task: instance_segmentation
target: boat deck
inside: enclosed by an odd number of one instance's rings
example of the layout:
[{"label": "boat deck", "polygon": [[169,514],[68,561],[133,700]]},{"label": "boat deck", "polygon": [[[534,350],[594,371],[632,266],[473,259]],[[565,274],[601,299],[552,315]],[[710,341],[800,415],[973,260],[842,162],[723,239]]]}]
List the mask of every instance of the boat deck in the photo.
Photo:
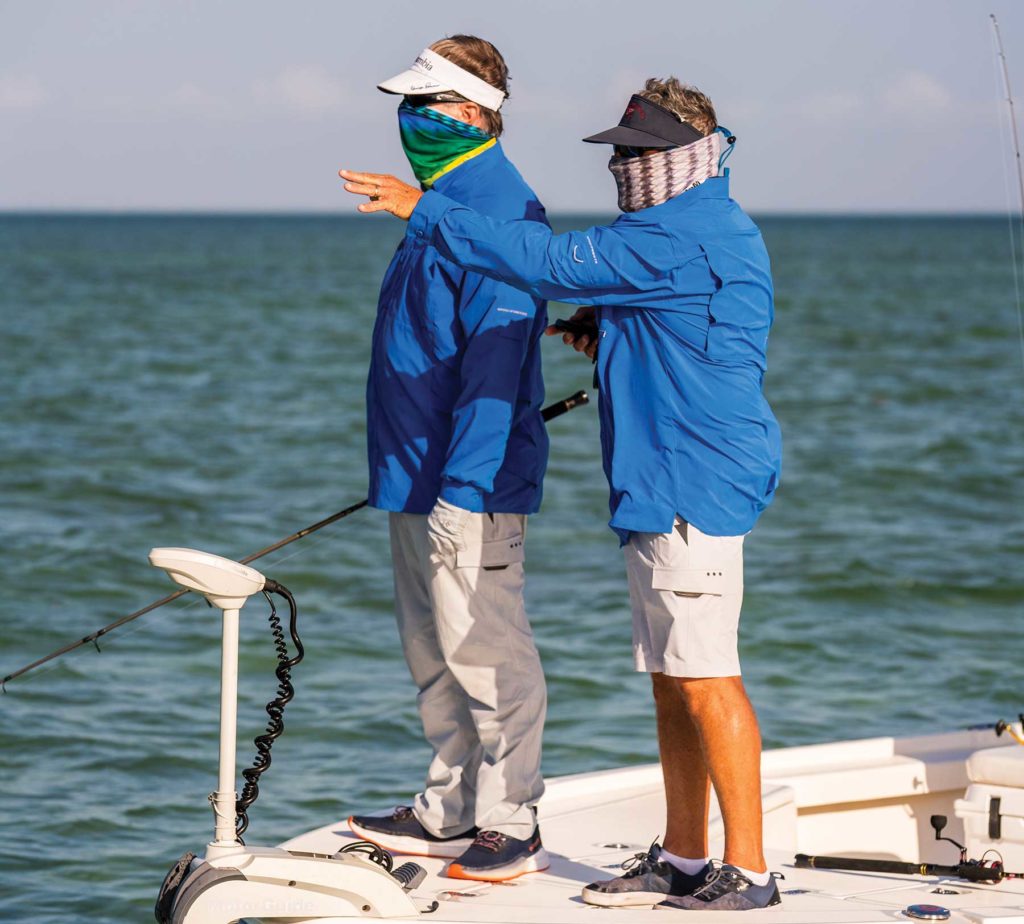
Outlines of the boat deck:
[{"label": "boat deck", "polygon": [[[592,881],[616,875],[623,860],[647,847],[664,829],[664,801],[659,769],[655,765],[552,779],[540,807],[541,832],[552,863],[549,869],[505,884],[473,883],[444,877],[444,860],[418,859],[429,875],[413,895],[424,910],[435,899],[440,906],[428,919],[437,922],[491,922],[505,924],[559,924],[596,919],[609,924],[669,920],[667,914],[726,924],[730,921],[768,919],[779,924],[878,924],[910,920],[901,912],[911,904],[936,904],[950,910],[952,924],[1024,924],[1024,879],[986,885],[946,879],[851,872],[796,869],[791,863],[798,848],[798,808],[801,802],[814,825],[828,829],[830,809],[805,806],[810,796],[801,778],[821,780],[807,768],[827,768],[833,746],[766,753],[763,797],[768,867],[780,875],[781,905],[759,912],[686,912],[646,908],[604,909],[587,905],[580,899],[580,888]],[[950,779],[951,769],[963,761],[962,755],[937,752],[931,761],[879,745],[877,760],[861,742],[862,766],[853,768],[864,786],[871,788],[910,762],[922,763],[912,785],[927,790],[928,775],[944,787],[959,787],[959,778]],[[354,838],[343,820],[302,835],[281,846],[291,849],[332,853]],[[901,857],[882,818],[871,834],[871,815],[867,816],[868,831],[878,847],[873,856],[950,863],[956,860],[954,849],[938,844],[941,855]],[[721,825],[716,806],[712,805],[712,854],[721,856]],[[901,812],[899,799],[875,795],[870,810]],[[842,824],[840,813],[832,813],[835,825]],[[975,745],[972,740],[964,739],[964,751]]]}]

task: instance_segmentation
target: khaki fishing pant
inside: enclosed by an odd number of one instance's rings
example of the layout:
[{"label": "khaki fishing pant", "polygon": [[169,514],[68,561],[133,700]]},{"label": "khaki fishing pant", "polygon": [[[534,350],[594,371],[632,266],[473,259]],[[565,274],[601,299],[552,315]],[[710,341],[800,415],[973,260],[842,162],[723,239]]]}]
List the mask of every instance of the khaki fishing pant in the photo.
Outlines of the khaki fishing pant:
[{"label": "khaki fishing pant", "polygon": [[547,701],[544,675],[523,604],[525,516],[513,514],[469,514],[458,553],[442,556],[433,550],[427,532],[427,516],[392,512],[389,517],[398,626],[406,661],[419,691],[418,706],[425,734],[434,751],[424,790],[415,797],[414,811],[421,824],[434,835],[445,837],[464,833],[474,825],[521,839],[529,838],[536,824],[533,809],[544,791],[540,770],[541,744]]}]

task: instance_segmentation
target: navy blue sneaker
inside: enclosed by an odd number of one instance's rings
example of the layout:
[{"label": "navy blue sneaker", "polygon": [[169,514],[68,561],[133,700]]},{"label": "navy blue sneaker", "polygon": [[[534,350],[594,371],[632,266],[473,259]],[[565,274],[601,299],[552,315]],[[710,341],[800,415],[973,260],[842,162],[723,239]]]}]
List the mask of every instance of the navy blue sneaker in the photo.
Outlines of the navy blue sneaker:
[{"label": "navy blue sneaker", "polygon": [[660,910],[684,909],[689,910],[718,910],[737,911],[761,909],[780,904],[781,900],[774,877],[765,885],[756,885],[737,868],[727,863],[710,872],[705,884],[687,896],[667,898],[655,907]]},{"label": "navy blue sneaker", "polygon": [[452,858],[460,857],[473,843],[478,832],[475,827],[463,834],[447,837],[439,837],[430,833],[422,826],[410,806],[397,806],[390,815],[354,815],[349,817],[348,824],[354,834],[390,851],[414,856]]},{"label": "navy blue sneaker", "polygon": [[522,840],[491,830],[480,831],[469,848],[447,867],[446,875],[451,878],[495,882],[507,881],[527,873],[545,870],[550,864],[549,857],[543,848],[538,827],[529,838]]},{"label": "navy blue sneaker", "polygon": [[660,859],[661,847],[655,840],[646,853],[638,853],[621,864],[626,873],[616,878],[592,883],[582,890],[582,898],[586,903],[603,907],[648,906],[656,905],[669,897],[680,897],[688,895],[705,884],[707,876],[711,870],[710,863],[697,873],[692,875],[685,874],[669,863]]}]

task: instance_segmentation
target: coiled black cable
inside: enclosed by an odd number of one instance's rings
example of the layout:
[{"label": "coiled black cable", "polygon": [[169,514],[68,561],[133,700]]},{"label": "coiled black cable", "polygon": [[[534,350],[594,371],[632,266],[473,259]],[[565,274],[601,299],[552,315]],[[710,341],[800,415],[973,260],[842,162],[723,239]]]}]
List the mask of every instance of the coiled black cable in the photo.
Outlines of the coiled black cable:
[{"label": "coiled black cable", "polygon": [[336,857],[346,853],[360,853],[389,872],[393,870],[394,860],[390,852],[371,842],[361,840],[346,844],[337,852]]},{"label": "coiled black cable", "polygon": [[[269,621],[278,660],[278,664],[275,672],[278,679],[277,696],[266,705],[266,711],[269,717],[265,732],[254,739],[257,753],[251,768],[241,771],[245,782],[241,795],[236,802],[236,834],[240,843],[244,843],[241,837],[249,825],[247,810],[256,800],[259,794],[259,778],[271,764],[271,750],[273,743],[284,731],[283,712],[286,705],[294,696],[294,689],[291,683],[291,669],[303,660],[305,650],[297,633],[297,607],[293,595],[283,585],[267,579],[262,592],[271,606]],[[277,594],[287,600],[290,608],[289,632],[296,651],[295,657],[290,657],[280,620],[271,593]]]}]

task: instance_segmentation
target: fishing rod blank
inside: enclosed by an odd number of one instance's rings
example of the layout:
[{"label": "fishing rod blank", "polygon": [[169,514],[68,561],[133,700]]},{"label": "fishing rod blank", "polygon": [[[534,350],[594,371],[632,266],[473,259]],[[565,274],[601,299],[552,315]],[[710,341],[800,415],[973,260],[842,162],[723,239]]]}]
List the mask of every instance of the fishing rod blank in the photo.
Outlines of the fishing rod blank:
[{"label": "fishing rod blank", "polygon": [[[7,675],[0,680],[0,688],[6,693],[6,684],[54,659],[85,645],[93,644],[99,651],[98,640],[110,632],[188,593],[185,588],[153,602],[142,608],[131,613],[74,642],[68,644]],[[364,499],[272,544],[239,560],[243,564],[248,564],[346,517],[368,505],[368,499]],[[542,419],[547,422],[589,402],[589,397],[585,391],[581,390],[572,395],[548,406],[541,411]]]},{"label": "fishing rod blank", "polygon": [[1010,84],[1008,67],[997,18],[994,14],[990,14],[994,33],[1003,81],[1006,93],[1010,123],[1011,137],[1014,147],[1015,162],[1018,185],[1021,200],[1022,216],[1024,216],[1024,166],[1022,166],[1022,160],[1013,94]]},{"label": "fishing rod blank", "polygon": [[[1009,117],[1010,138],[1013,148],[1021,210],[1018,218],[1022,239],[1024,239],[1024,172],[1014,99],[1010,83],[1008,66],[997,18],[994,14],[990,14],[1003,86],[1005,90]],[[1022,363],[1024,365],[1024,311],[1022,307],[1020,274],[1018,263],[1018,247],[1014,229],[1014,219],[1012,208],[1008,207],[1008,222],[1017,314],[1018,332]],[[1007,194],[1009,200],[1009,186],[1007,186]]]}]

